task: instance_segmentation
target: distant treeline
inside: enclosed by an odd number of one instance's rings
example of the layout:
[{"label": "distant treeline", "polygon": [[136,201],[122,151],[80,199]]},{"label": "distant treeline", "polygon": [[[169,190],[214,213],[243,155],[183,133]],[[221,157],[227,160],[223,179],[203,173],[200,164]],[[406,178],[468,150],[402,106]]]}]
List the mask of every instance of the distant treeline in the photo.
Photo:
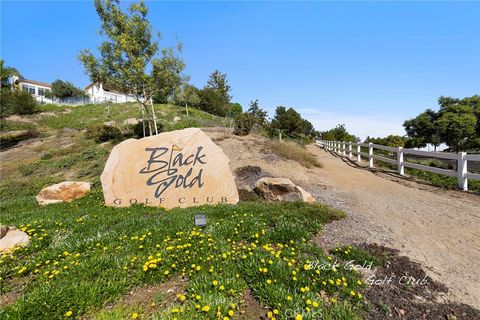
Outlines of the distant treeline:
[{"label": "distant treeline", "polygon": [[[438,100],[439,110],[435,111],[431,109],[426,110],[414,118],[405,121],[403,125],[407,134],[404,136],[393,135],[375,138],[369,137],[364,141],[394,147],[421,148],[431,145],[435,148],[444,143],[448,146],[448,151],[456,152],[463,151],[480,151],[480,96],[475,95],[461,99],[441,96]],[[361,140],[359,138],[351,134],[346,130],[345,125],[338,125],[337,127],[320,133],[320,137],[324,140],[350,141],[354,142]]]}]

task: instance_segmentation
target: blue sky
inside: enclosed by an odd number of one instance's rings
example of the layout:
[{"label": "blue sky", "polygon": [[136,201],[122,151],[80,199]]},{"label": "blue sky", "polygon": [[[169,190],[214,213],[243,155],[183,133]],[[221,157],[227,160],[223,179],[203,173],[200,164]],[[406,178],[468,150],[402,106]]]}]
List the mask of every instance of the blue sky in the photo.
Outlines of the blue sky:
[{"label": "blue sky", "polygon": [[[203,87],[210,73],[216,69],[227,73],[232,90],[233,100],[247,107],[250,100],[258,98],[261,105],[272,113],[277,105],[294,107],[320,130],[325,130],[339,123],[345,123],[350,131],[359,136],[380,136],[392,133],[403,134],[402,122],[429,107],[434,108],[439,95],[461,97],[480,94],[480,2],[385,2],[165,2],[148,2],[153,29],[162,33],[161,46],[172,46],[177,38],[184,43],[184,58],[192,84]],[[95,49],[101,41],[98,31],[100,24],[92,3],[88,1],[1,1],[1,56],[8,65],[15,66],[28,79],[50,82],[58,78],[68,80],[79,86],[85,86],[89,81],[76,58],[80,50],[86,48]]]}]

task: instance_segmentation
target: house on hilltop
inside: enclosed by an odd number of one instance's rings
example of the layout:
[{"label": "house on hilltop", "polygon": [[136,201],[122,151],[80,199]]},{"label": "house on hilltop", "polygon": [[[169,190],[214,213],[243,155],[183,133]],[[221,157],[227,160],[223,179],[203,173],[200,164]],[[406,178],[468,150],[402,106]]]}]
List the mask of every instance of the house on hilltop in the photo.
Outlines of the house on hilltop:
[{"label": "house on hilltop", "polygon": [[52,99],[46,98],[46,94],[51,91],[51,84],[46,83],[32,80],[25,79],[21,79],[17,77],[14,77],[13,81],[20,89],[29,93],[39,102],[51,102]]},{"label": "house on hilltop", "polygon": [[109,103],[114,103],[137,102],[134,96],[106,88],[105,89],[101,83],[94,84],[93,82],[83,89],[88,94],[87,98],[73,98],[60,99],[48,97],[48,93],[51,92],[52,88],[51,84],[33,80],[23,79],[15,76],[12,80],[15,85],[20,89],[31,94],[38,102],[45,103],[65,104],[72,105],[79,105],[111,102]]},{"label": "house on hilltop", "polygon": [[110,102],[115,103],[136,102],[135,96],[126,94],[113,90],[108,89],[103,87],[102,83],[92,83],[83,89],[88,94],[92,101],[92,103]]}]

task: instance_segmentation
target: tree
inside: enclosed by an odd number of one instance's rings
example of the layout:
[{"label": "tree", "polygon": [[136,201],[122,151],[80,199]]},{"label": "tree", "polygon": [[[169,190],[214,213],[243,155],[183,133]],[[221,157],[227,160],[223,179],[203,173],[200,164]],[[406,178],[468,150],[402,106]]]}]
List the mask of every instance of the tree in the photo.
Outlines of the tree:
[{"label": "tree", "polygon": [[415,147],[419,148],[424,147],[428,144],[434,145],[434,151],[441,144],[442,140],[436,124],[439,114],[431,109],[427,109],[426,111],[420,114],[416,117],[412,119],[405,121],[403,125],[407,134],[411,139],[409,143],[409,147]]},{"label": "tree", "polygon": [[365,141],[366,143],[370,142],[376,144],[393,147],[404,147],[407,140],[406,138],[398,135],[388,135],[387,137],[381,138],[372,138],[368,137]]},{"label": "tree", "polygon": [[0,59],[0,87],[3,88],[10,88],[13,84],[10,83],[11,78],[15,76],[20,77],[21,77],[20,73],[19,72],[16,68],[8,66],[5,66],[4,61],[3,59]]},{"label": "tree", "polygon": [[215,115],[222,116],[226,116],[228,112],[227,103],[223,97],[219,93],[213,89],[209,87],[204,87],[199,93],[200,99],[199,108],[204,111]]},{"label": "tree", "polygon": [[71,98],[78,98],[87,97],[88,95],[82,90],[74,86],[71,82],[67,81],[63,81],[58,79],[53,82],[51,87],[51,91],[50,92],[46,94],[46,96],[51,97],[55,97],[60,99]]},{"label": "tree", "polygon": [[264,110],[260,108],[259,104],[258,99],[255,100],[250,102],[249,108],[247,112],[251,114],[254,118],[256,120],[256,124],[263,126],[267,123],[267,111]]},{"label": "tree", "polygon": [[243,108],[240,103],[230,103],[229,107],[229,111],[231,116],[235,117],[239,115],[243,112]]},{"label": "tree", "polygon": [[182,87],[181,89],[175,97],[175,102],[179,105],[185,105],[186,111],[187,117],[188,115],[188,106],[194,107],[198,107],[201,101],[199,94],[199,89],[187,83],[185,83]]},{"label": "tree", "polygon": [[471,106],[459,105],[454,106],[449,106],[447,111],[442,111],[440,116],[436,123],[438,127],[438,129],[443,141],[454,151],[458,152],[467,149],[471,139],[474,139],[476,132],[477,119]]},{"label": "tree", "polygon": [[182,73],[185,67],[185,64],[178,54],[182,52],[182,44],[177,44],[177,50],[173,50],[173,48],[168,48],[162,49],[162,56],[160,60],[155,60],[152,62],[154,75],[157,80],[157,92],[155,96],[155,100],[161,103],[167,103],[187,79],[187,77]]},{"label": "tree", "polygon": [[[100,57],[96,58],[89,50],[84,50],[80,53],[79,58],[93,83],[102,83],[107,87],[134,96],[141,106],[142,114],[146,116],[146,122],[150,133],[154,132],[158,135],[157,121],[152,101],[154,96],[168,94],[171,90],[172,83],[177,83],[177,77],[183,68],[183,64],[173,49],[162,50],[163,57],[159,58],[158,40],[152,40],[151,26],[147,18],[148,9],[143,1],[131,4],[126,12],[121,11],[119,0],[95,0],[94,4],[101,21],[101,33],[108,39],[99,46]],[[144,136],[146,130],[144,126]],[[154,127],[152,131],[152,122]],[[180,45],[177,50],[181,49]]]},{"label": "tree", "polygon": [[313,125],[307,120],[302,118],[298,112],[292,108],[287,108],[283,106],[280,106],[276,108],[274,117],[271,122],[271,126],[274,130],[278,130],[291,136],[313,136],[315,132]]},{"label": "tree", "polygon": [[217,70],[216,70],[210,75],[209,79],[207,83],[207,87],[217,92],[226,103],[230,102],[231,98],[230,92],[231,88],[228,84],[227,77],[226,79],[226,74],[224,74]]},{"label": "tree", "polygon": [[322,140],[339,141],[352,142],[356,142],[361,140],[354,135],[353,135],[348,132],[345,126],[345,124],[340,124],[336,126],[336,127],[326,131],[322,132],[321,132],[320,136]]},{"label": "tree", "polygon": [[276,108],[274,117],[272,120],[272,127],[285,133],[289,135],[295,134],[302,125],[302,120],[300,114],[290,107],[288,110],[285,106],[280,106]]},{"label": "tree", "polygon": [[404,126],[409,138],[405,145],[407,147],[423,147],[427,144],[432,144],[435,148],[443,142],[447,144],[451,150],[456,151],[480,149],[480,96],[476,95],[461,99],[443,96],[439,97],[438,102],[440,109],[436,112],[430,109],[428,109],[414,118],[404,122]]}]

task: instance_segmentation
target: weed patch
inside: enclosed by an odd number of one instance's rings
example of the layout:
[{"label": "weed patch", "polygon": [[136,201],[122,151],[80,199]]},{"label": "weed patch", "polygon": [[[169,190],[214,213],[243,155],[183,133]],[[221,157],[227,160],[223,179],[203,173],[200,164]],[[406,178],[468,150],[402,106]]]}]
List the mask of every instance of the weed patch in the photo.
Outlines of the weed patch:
[{"label": "weed patch", "polygon": [[280,157],[296,161],[302,165],[308,168],[315,167],[322,167],[322,164],[317,160],[315,156],[310,153],[301,145],[297,143],[288,141],[281,142],[279,141],[272,141],[270,147],[273,153]]}]

